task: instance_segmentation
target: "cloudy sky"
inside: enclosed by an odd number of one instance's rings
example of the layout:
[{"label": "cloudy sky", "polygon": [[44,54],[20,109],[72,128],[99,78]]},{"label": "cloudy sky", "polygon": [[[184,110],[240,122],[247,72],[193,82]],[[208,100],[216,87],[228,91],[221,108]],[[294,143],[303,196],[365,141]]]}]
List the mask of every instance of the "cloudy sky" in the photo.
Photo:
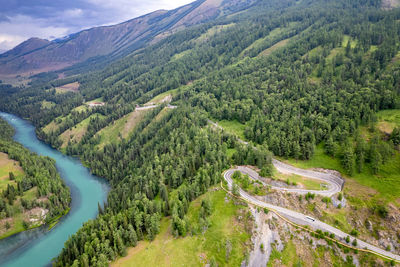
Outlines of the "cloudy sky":
[{"label": "cloudy sky", "polygon": [[58,38],[81,30],[95,26],[115,24],[159,9],[172,9],[194,1],[195,0],[0,0],[0,53],[10,49],[27,39],[31,37],[38,37],[48,39]]}]

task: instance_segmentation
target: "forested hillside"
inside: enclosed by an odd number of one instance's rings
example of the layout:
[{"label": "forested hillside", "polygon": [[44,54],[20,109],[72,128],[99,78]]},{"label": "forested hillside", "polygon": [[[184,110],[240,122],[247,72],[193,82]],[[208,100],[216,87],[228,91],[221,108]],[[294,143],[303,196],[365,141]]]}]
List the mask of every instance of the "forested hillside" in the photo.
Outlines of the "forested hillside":
[{"label": "forested hillside", "polygon": [[[191,201],[221,180],[221,174],[231,163],[257,165],[261,168],[270,163],[270,154],[296,160],[308,160],[314,156],[316,149],[323,147],[327,154],[338,159],[348,174],[362,171],[363,164],[371,165],[377,173],[382,166],[391,159],[397,160],[396,147],[399,143],[399,129],[395,127],[386,136],[379,133],[364,140],[360,131],[378,122],[377,111],[400,108],[400,39],[400,9],[382,10],[379,0],[301,0],[259,1],[250,8],[234,15],[222,16],[215,20],[185,29],[107,66],[102,70],[50,81],[38,80],[28,88],[17,88],[0,91],[0,109],[28,118],[37,126],[38,136],[68,154],[80,156],[94,173],[109,180],[112,187],[108,199],[108,204],[96,219],[87,223],[66,243],[63,251],[56,261],[57,266],[78,265],[104,265],[124,253],[127,246],[135,246],[140,239],[152,240],[159,231],[160,217],[171,216],[173,230],[176,235],[187,235],[191,229],[185,214]],[[207,119],[229,121],[242,127],[244,138],[259,146],[258,150],[243,147],[231,136],[208,127]],[[151,108],[139,115],[137,105],[149,104],[161,93],[172,98],[173,109],[167,103]],[[79,91],[59,91],[60,86],[79,83]],[[101,103],[90,107],[89,100]],[[115,129],[125,129],[122,133]]]},{"label": "forested hillside", "polygon": [[70,192],[58,174],[53,160],[49,158],[40,156],[31,152],[18,143],[12,141],[13,129],[7,122],[0,118],[0,189],[1,193],[0,202],[0,238],[2,238],[40,225],[46,223],[50,224],[56,222],[60,217],[68,212],[70,201]]}]

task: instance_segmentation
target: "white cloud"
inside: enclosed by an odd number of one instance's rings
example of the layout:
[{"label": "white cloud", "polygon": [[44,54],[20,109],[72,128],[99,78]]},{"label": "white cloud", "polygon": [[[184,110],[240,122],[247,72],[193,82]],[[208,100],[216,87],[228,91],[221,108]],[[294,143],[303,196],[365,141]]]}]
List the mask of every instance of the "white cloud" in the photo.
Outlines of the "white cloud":
[{"label": "white cloud", "polygon": [[0,34],[0,52],[3,52],[7,50],[11,49],[17,45],[25,40],[25,38],[17,35],[4,34]]},{"label": "white cloud", "polygon": [[[14,47],[23,41],[32,37],[37,37],[47,39],[53,39],[62,37],[81,30],[96,26],[115,24],[140,16],[159,9],[173,9],[194,1],[192,0],[90,0],[86,0],[71,2],[68,5],[55,10],[57,6],[51,5],[53,0],[42,0],[41,5],[36,5],[30,0],[20,5],[18,11],[9,14],[0,12],[0,53],[10,49]],[[49,5],[44,4],[49,1]]]},{"label": "white cloud", "polygon": [[86,0],[88,3],[96,5],[97,7],[101,7],[108,10],[113,10],[111,12],[119,15],[117,23],[152,12],[157,10],[164,9],[170,10],[192,2],[195,0],[151,0],[143,1],[121,0],[112,0],[114,1],[106,0]]},{"label": "white cloud", "polygon": [[0,49],[4,50],[8,50],[14,47],[25,40],[34,37],[38,37],[46,39],[50,39],[65,36],[68,32],[68,28],[62,27],[57,27],[46,25],[46,21],[39,19],[34,19],[30,17],[21,15],[18,15],[14,17],[8,17],[9,21],[0,22]]},{"label": "white cloud", "polygon": [[84,13],[85,12],[81,9],[79,8],[75,8],[73,9],[69,9],[63,12],[64,17],[70,18],[74,18],[81,17]]}]

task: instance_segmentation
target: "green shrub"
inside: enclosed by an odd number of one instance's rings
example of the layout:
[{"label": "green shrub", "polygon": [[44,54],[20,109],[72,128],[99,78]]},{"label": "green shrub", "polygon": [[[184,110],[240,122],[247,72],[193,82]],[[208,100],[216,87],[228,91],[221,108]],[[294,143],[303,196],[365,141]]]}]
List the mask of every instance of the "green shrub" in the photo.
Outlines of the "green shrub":
[{"label": "green shrub", "polygon": [[357,237],[359,233],[356,229],[353,229],[350,233],[351,235]]}]

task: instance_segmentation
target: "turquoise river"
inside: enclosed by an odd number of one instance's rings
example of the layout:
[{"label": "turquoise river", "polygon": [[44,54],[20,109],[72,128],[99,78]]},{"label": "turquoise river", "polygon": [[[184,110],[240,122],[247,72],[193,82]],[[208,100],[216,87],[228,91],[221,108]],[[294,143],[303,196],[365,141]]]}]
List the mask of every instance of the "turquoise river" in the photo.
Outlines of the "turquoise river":
[{"label": "turquoise river", "polygon": [[34,267],[39,266],[51,266],[51,262],[61,251],[64,245],[65,241],[81,227],[83,223],[91,219],[95,218],[98,212],[98,203],[105,203],[109,187],[106,181],[91,174],[89,170],[82,165],[79,159],[66,156],[36,138],[35,129],[29,122],[11,114],[0,112],[0,116],[13,126],[15,130],[14,140],[20,143],[32,151],[38,154],[50,157],[56,161],[56,166],[61,176],[70,189],[72,198],[71,209],[69,213],[61,219],[55,227],[49,231],[46,226],[23,232],[2,240],[0,240],[0,266],[10,266],[21,267],[30,266]]}]

